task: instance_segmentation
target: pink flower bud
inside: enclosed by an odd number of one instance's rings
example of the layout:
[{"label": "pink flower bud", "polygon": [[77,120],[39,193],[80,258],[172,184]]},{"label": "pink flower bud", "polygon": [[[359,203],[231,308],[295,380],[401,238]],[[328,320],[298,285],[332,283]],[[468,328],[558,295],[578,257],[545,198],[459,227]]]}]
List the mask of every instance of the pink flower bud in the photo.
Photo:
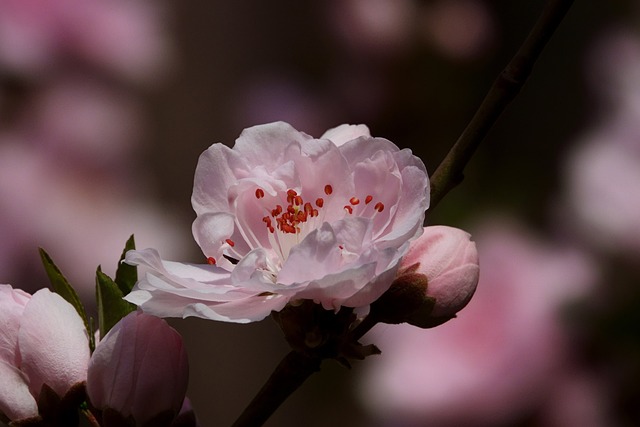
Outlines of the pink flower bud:
[{"label": "pink flower bud", "polygon": [[163,320],[140,312],[135,312],[128,315],[115,325],[98,345],[92,356],[89,366],[87,384],[87,392],[92,405],[99,410],[118,414],[118,418],[133,419],[136,425],[142,426],[149,422],[155,426],[169,425],[181,409],[185,396],[188,380],[188,364],[186,352],[180,335]]},{"label": "pink flower bud", "polygon": [[478,255],[475,244],[470,239],[470,235],[466,232],[456,228],[444,226],[432,226],[424,228],[424,233],[410,245],[408,252],[401,261],[400,270],[397,281],[401,279],[403,275],[416,274],[427,276],[426,296],[435,299],[435,304],[430,314],[430,318],[451,318],[468,303],[475,291],[478,282],[479,274]]},{"label": "pink flower bud", "polygon": [[88,337],[82,320],[72,305],[58,295],[46,289],[39,290],[33,296],[7,285],[0,285],[0,412],[11,420],[22,420],[38,416],[37,399],[41,405],[47,406],[42,398],[43,389],[56,395],[56,402],[75,393],[85,380],[89,358],[89,350]]}]

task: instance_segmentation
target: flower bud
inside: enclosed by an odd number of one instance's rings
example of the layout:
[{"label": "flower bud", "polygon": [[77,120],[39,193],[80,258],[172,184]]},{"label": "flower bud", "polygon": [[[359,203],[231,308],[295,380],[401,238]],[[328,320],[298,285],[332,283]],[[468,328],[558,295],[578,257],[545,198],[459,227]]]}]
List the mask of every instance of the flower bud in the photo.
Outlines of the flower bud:
[{"label": "flower bud", "polygon": [[411,244],[407,253],[402,259],[398,274],[389,290],[371,307],[384,323],[399,323],[406,322],[423,328],[434,327],[450,319],[467,304],[475,291],[479,276],[478,256],[475,243],[470,240],[470,235],[464,231],[456,228],[444,226],[432,226],[424,228],[423,234]]},{"label": "flower bud", "polygon": [[0,412],[16,425],[41,416],[54,424],[68,415],[77,413],[74,405],[79,401],[84,400],[83,387],[90,355],[88,338],[83,322],[74,307],[57,294],[45,289],[38,290],[33,296],[7,285],[0,285]]},{"label": "flower bud", "polygon": [[157,427],[169,426],[181,409],[185,396],[188,379],[188,360],[181,336],[162,319],[139,312],[132,312],[115,325],[98,345],[92,356],[89,366],[87,384],[87,392],[92,405],[103,412],[103,422],[105,427],[109,427],[109,419],[133,421],[136,426],[152,425]]}]

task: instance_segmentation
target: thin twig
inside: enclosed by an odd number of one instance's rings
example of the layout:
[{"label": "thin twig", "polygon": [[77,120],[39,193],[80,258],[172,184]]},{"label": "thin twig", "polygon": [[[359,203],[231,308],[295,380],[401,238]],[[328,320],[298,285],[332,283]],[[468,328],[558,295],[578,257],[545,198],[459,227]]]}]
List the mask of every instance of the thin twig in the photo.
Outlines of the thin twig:
[{"label": "thin twig", "polygon": [[574,0],[549,0],[533,28],[524,43],[496,80],[473,117],[457,141],[433,174],[431,178],[431,208],[435,207],[446,194],[463,180],[463,170],[477,148],[506,107],[516,96],[528,78],[535,63],[543,49],[566,14]]},{"label": "thin twig", "polygon": [[254,427],[261,426],[284,401],[310,376],[320,368],[321,359],[308,356],[302,353],[295,351],[290,351],[280,363],[262,388],[233,425],[233,427]]}]

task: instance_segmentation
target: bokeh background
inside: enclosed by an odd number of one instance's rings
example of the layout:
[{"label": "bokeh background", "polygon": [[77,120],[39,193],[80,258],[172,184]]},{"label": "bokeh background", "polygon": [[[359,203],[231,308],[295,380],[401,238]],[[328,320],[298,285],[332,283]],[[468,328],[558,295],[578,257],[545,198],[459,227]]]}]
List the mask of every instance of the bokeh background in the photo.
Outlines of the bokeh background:
[{"label": "bokeh background", "polygon": [[[200,262],[202,256],[191,236],[191,189],[198,155],[215,141],[231,145],[244,127],[282,119],[314,137],[341,123],[367,123],[372,133],[414,150],[432,172],[461,132],[494,79],[522,42],[543,6],[544,1],[460,0],[193,1],[111,0],[0,0],[0,282],[33,291],[47,283],[35,249],[45,247],[91,308],[96,266],[111,274],[126,238],[135,232],[138,247],[157,247],[165,259]],[[459,318],[440,328],[428,331],[378,326],[366,339],[381,346],[384,355],[356,364],[350,372],[330,361],[279,409],[267,426],[628,426],[640,424],[640,39],[640,5],[634,0],[605,2],[577,1],[539,60],[527,85],[500,119],[467,168],[465,181],[428,214],[427,223],[457,226],[471,231],[480,249],[482,275],[477,294]],[[188,318],[170,321],[185,337],[191,364],[190,397],[204,427],[230,425],[288,349],[273,321],[238,326]]]}]

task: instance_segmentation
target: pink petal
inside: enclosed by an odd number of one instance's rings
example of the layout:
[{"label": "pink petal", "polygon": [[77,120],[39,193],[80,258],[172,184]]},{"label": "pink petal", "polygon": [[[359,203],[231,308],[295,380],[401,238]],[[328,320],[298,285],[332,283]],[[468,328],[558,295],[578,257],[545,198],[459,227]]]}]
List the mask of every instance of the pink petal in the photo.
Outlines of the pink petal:
[{"label": "pink petal", "polygon": [[16,351],[20,321],[24,308],[32,296],[19,289],[14,289],[9,285],[0,285],[0,361],[4,361],[14,366],[18,365]]},{"label": "pink petal", "polygon": [[159,413],[170,410],[177,414],[183,403],[188,379],[188,365],[186,352],[180,335],[162,319],[139,312],[129,314],[114,326],[97,347],[91,359],[87,382],[87,391],[93,405],[101,409],[108,407],[117,411],[126,418],[132,416],[138,425],[142,425]]},{"label": "pink petal", "polygon": [[10,420],[16,420],[31,417],[38,415],[38,409],[34,398],[29,391],[25,376],[15,367],[0,360],[0,413],[4,413]]},{"label": "pink petal", "polygon": [[85,380],[90,353],[87,333],[83,322],[74,308],[60,296],[46,289],[41,289],[34,294],[24,310],[19,332],[18,343],[22,364],[21,369],[28,376],[30,390],[35,397],[39,395],[42,385],[46,383],[50,387],[60,396],[64,396],[70,387]]}]

